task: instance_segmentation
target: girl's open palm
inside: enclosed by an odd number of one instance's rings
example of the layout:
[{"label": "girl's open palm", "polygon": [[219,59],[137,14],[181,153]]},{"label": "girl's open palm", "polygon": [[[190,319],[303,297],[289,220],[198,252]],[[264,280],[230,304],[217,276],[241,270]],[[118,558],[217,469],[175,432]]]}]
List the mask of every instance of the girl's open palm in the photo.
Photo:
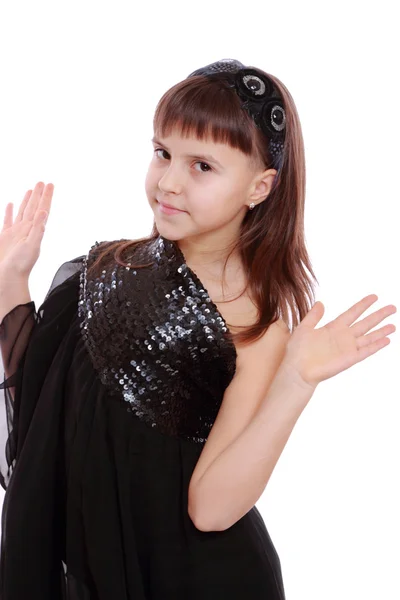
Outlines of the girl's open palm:
[{"label": "girl's open palm", "polygon": [[6,208],[3,227],[0,233],[0,272],[3,277],[28,277],[40,254],[40,248],[45,229],[45,223],[50,210],[54,187],[52,183],[45,186],[43,182],[38,182],[33,191],[29,189],[22,202],[14,222],[13,219],[13,204],[9,203]]},{"label": "girl's open palm", "polygon": [[392,324],[388,324],[372,332],[367,333],[373,328],[398,309],[393,305],[388,305],[371,314],[359,321],[354,322],[379,298],[373,294],[365,297],[335,319],[319,329],[314,328],[324,315],[324,305],[318,301],[314,305],[291,335],[287,347],[285,360],[301,379],[307,384],[314,386],[322,381],[332,377],[370,356],[389,344],[390,340],[387,336],[395,331],[396,327]]}]

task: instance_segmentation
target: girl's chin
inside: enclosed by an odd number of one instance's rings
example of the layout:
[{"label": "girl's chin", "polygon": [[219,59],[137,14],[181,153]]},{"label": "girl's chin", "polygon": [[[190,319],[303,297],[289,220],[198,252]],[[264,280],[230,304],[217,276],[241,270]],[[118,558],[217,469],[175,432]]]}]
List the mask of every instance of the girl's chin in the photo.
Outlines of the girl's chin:
[{"label": "girl's chin", "polygon": [[173,239],[178,239],[182,238],[183,228],[178,226],[180,225],[174,222],[169,222],[161,218],[154,214],[154,221],[158,231],[162,236],[172,240]]}]

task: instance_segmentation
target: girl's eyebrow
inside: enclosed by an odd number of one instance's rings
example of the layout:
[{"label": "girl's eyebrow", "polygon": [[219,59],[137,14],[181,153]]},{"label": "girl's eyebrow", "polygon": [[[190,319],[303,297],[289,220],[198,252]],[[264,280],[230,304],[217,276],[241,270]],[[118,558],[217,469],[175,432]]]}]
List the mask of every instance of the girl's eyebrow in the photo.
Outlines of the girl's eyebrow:
[{"label": "girl's eyebrow", "polygon": [[[203,154],[187,154],[185,155],[187,158],[198,159],[203,160],[207,162],[212,162],[219,166],[223,170],[223,166],[211,155]],[[166,149],[169,153],[170,151],[166,145],[156,138],[154,136],[151,141],[153,142],[153,144],[159,145]]]}]

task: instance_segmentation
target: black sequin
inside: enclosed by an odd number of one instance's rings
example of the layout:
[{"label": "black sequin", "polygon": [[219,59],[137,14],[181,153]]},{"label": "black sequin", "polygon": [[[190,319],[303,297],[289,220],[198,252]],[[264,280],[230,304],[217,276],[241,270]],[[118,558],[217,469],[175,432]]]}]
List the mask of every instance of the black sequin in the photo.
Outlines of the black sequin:
[{"label": "black sequin", "polygon": [[115,262],[101,273],[101,277],[87,278],[87,269],[95,258],[98,242],[93,246],[85,259],[80,279],[79,315],[82,334],[94,366],[103,384],[109,388],[111,394],[125,400],[129,412],[163,433],[181,437],[199,443],[205,442],[219,410],[225,390],[234,376],[237,356],[234,344],[227,336],[228,329],[222,315],[197,276],[187,265],[181,251],[176,243],[160,236],[155,240],[145,242],[133,250],[129,259],[123,259],[134,264],[154,263],[150,267],[138,268],[122,267]]}]

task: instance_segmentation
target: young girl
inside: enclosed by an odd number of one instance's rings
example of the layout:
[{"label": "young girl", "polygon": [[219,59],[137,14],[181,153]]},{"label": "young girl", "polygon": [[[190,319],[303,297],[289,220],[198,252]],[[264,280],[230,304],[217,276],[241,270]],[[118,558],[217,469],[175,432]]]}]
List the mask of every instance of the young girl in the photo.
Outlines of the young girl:
[{"label": "young girl", "polygon": [[230,59],[197,70],[162,96],[154,117],[154,152],[146,179],[147,199],[154,212],[153,230],[146,239],[95,243],[87,254],[61,265],[38,312],[28,290],[28,277],[38,257],[54,187],[40,183],[27,193],[14,221],[12,203],[7,206],[0,241],[0,338],[4,368],[1,482],[6,491],[2,517],[1,600],[222,600],[276,600],[285,598],[279,558],[255,503],[259,500],[296,422],[320,383],[384,348],[396,327],[390,324],[369,332],[397,309],[392,304],[356,321],[378,298],[370,294],[323,327],[315,329],[324,314],[324,304],[313,301],[313,273],[304,240],[305,161],[301,129],[292,96],[278,78]]}]

